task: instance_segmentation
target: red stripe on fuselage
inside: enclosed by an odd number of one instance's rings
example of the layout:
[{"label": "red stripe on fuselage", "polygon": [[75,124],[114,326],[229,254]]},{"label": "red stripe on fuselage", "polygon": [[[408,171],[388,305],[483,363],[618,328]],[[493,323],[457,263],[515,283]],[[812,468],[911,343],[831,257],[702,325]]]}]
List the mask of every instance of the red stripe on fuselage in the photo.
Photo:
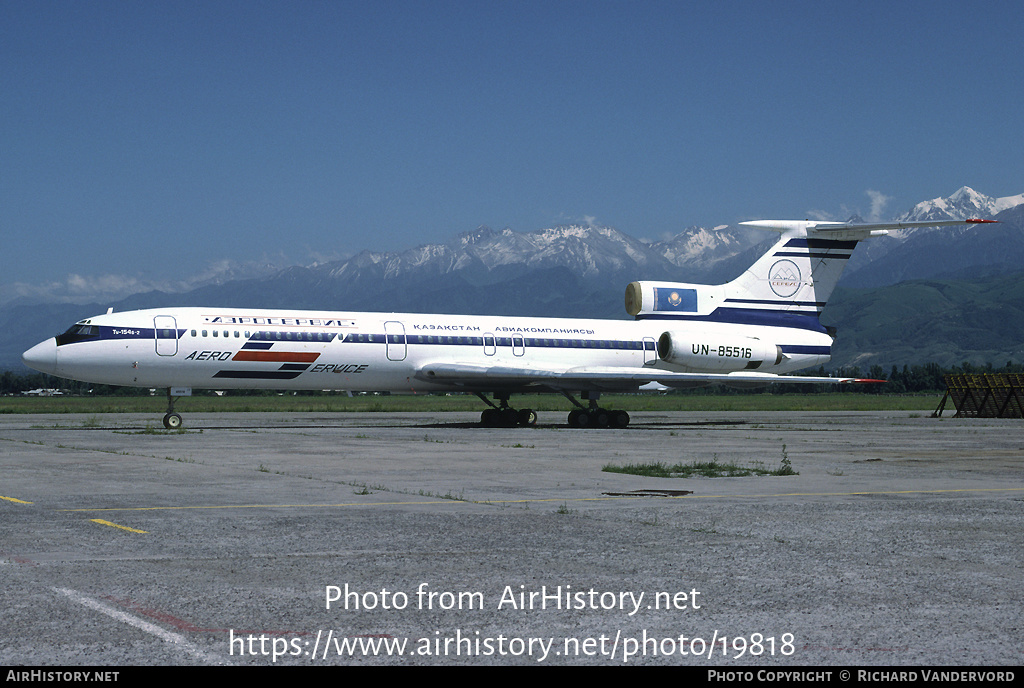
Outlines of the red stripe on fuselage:
[{"label": "red stripe on fuselage", "polygon": [[236,353],[232,358],[233,361],[262,362],[281,362],[312,363],[319,357],[320,353],[307,353],[299,352],[242,350]]}]

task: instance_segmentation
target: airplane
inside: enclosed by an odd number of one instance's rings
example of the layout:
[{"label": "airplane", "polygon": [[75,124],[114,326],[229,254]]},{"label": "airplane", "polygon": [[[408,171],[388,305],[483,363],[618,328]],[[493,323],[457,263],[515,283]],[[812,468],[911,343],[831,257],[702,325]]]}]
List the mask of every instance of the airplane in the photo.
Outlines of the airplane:
[{"label": "airplane", "polygon": [[536,411],[508,406],[512,393],[561,392],[574,406],[568,417],[569,427],[627,427],[628,412],[603,408],[597,403],[603,392],[632,392],[646,386],[682,388],[718,383],[743,387],[780,383],[862,383],[876,380],[786,374],[829,362],[836,331],[819,323],[819,316],[858,242],[896,229],[990,223],[994,220],[971,219],[962,221],[856,224],[834,222],[759,220],[739,224],[779,232],[779,240],[739,277],[725,284],[711,285],[641,280],[627,285],[624,304],[631,320],[210,308],[162,308],[105,314],[81,320],[59,335],[41,342],[22,354],[25,365],[52,375],[93,383],[167,389],[168,408],[162,423],[170,430],[183,425],[174,402],[194,389],[248,389],[386,391],[397,394],[462,391],[475,394],[489,407],[481,413],[481,424],[490,427],[535,426]]}]

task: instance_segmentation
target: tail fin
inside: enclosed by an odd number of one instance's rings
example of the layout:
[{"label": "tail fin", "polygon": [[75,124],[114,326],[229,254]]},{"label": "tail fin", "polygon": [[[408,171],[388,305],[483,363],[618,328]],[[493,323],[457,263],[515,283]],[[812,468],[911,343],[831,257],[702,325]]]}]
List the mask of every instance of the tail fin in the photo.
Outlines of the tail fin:
[{"label": "tail fin", "polygon": [[704,285],[662,282],[633,282],[626,288],[626,311],[638,318],[661,318],[796,327],[825,332],[818,320],[858,242],[872,236],[885,235],[889,229],[990,223],[995,221],[972,219],[961,221],[868,224],[853,224],[805,221],[757,221],[740,223],[747,226],[782,232],[780,240],[739,277],[725,285]]},{"label": "tail fin", "polygon": [[779,241],[739,277],[724,285],[724,306],[731,308],[817,317],[825,306],[860,238],[824,238],[803,228],[794,228],[785,231]]}]

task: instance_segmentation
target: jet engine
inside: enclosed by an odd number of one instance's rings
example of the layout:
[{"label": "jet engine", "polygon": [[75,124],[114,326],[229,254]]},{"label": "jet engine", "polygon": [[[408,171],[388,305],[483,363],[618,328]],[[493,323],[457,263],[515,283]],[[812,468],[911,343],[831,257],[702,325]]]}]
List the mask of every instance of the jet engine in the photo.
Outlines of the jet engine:
[{"label": "jet engine", "polygon": [[779,346],[756,338],[729,334],[695,336],[691,334],[666,331],[658,338],[657,351],[661,359],[671,363],[684,366],[693,371],[705,371],[712,372],[750,370],[776,365],[783,360],[784,354]]}]

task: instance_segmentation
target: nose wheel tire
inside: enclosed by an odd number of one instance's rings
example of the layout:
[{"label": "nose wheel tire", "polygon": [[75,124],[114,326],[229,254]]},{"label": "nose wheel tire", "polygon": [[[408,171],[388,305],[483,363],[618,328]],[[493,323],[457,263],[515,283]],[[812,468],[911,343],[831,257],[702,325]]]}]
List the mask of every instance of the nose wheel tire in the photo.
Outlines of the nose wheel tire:
[{"label": "nose wheel tire", "polygon": [[179,429],[183,424],[182,417],[176,413],[168,413],[163,418],[163,424],[166,429],[173,430]]}]

